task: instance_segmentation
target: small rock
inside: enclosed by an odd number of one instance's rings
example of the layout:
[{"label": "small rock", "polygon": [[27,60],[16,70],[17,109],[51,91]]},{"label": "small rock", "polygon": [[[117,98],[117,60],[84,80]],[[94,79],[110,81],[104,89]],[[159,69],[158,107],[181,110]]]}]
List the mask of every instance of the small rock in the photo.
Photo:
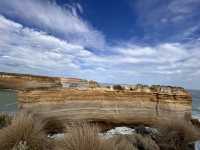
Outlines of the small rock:
[{"label": "small rock", "polygon": [[195,144],[194,148],[195,146],[195,150],[200,150],[200,141],[196,141]]},{"label": "small rock", "polygon": [[104,138],[108,139],[114,136],[115,135],[130,135],[134,133],[135,133],[135,129],[130,128],[126,127],[116,127],[116,128],[109,130],[105,133],[100,133],[99,135]]},{"label": "small rock", "polygon": [[58,133],[60,134],[48,135],[48,138],[55,139],[60,140],[58,139],[63,139],[64,137],[64,133]]},{"label": "small rock", "polygon": [[135,128],[136,133],[144,135],[147,134],[157,134],[158,132],[158,130],[154,128],[147,127],[141,126],[139,126]]}]

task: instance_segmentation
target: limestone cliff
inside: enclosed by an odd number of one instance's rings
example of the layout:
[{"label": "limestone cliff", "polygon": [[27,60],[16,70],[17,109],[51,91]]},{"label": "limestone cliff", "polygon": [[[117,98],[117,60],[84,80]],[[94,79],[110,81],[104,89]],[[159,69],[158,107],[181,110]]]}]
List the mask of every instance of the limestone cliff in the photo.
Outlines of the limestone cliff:
[{"label": "limestone cliff", "polygon": [[7,89],[20,90],[35,89],[48,88],[52,88],[61,87],[62,86],[60,82],[60,78],[55,77],[39,76],[25,74],[7,73],[0,72],[0,89]]},{"label": "limestone cliff", "polygon": [[150,86],[140,85],[110,85],[100,84],[95,81],[90,81],[74,78],[67,78],[49,77],[28,75],[5,73],[0,73],[0,89],[4,88],[17,90],[17,98],[21,109],[32,111],[44,117],[50,117],[54,116],[65,121],[82,120],[87,120],[97,122],[120,123],[124,124],[141,123],[149,124],[161,117],[164,118],[171,116],[183,117],[187,114],[191,114],[192,106],[192,96],[184,89],[179,87],[163,86],[156,85]]},{"label": "limestone cliff", "polygon": [[142,90],[138,90],[138,88],[129,90],[114,90],[103,88],[99,88],[83,90],[77,89],[69,89],[71,88],[56,90],[43,90],[23,91],[18,93],[18,98],[21,104],[21,108],[31,110],[45,117],[50,117],[54,116],[66,121],[75,120],[87,120],[97,122],[118,123],[122,124],[143,123],[148,124],[152,123],[160,117],[164,118],[168,118],[170,116],[184,117],[185,114],[191,114],[191,103],[192,103],[190,94],[181,88],[163,87],[156,88],[154,87],[149,87],[149,89]]}]

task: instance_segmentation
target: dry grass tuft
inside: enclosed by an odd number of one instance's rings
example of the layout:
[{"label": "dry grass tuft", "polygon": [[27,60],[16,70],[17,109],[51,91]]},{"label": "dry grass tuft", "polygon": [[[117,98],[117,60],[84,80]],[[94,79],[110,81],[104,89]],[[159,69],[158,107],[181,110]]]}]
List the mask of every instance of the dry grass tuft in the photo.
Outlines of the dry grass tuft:
[{"label": "dry grass tuft", "polygon": [[103,150],[103,146],[102,142],[98,136],[99,128],[96,126],[92,126],[88,124],[84,123],[78,123],[77,125],[73,125],[77,127],[72,127],[70,130],[68,127],[67,131],[69,132],[65,135],[65,137],[61,144],[60,142],[59,149],[64,150]]},{"label": "dry grass tuft", "polygon": [[0,149],[3,150],[11,150],[15,148],[16,149],[20,143],[26,143],[26,145],[28,148],[28,150],[47,150],[51,149],[52,143],[51,145],[43,131],[43,127],[40,121],[39,120],[35,121],[31,115],[23,113],[18,113],[20,114],[16,115],[9,126],[4,128],[1,130],[0,131]]},{"label": "dry grass tuft", "polygon": [[12,150],[29,150],[29,147],[28,147],[26,142],[22,142],[22,140],[17,146],[16,144]]},{"label": "dry grass tuft", "polygon": [[197,140],[200,138],[200,133],[198,129],[193,126],[190,122],[184,120],[176,119],[178,118],[174,118],[167,121],[160,120],[157,125],[158,126],[159,134],[156,140],[158,144],[162,150],[182,150],[186,149],[187,146],[188,148],[188,144]]},{"label": "dry grass tuft", "polygon": [[11,124],[12,117],[8,114],[4,113],[0,113],[0,129],[5,127],[9,125],[10,124]]},{"label": "dry grass tuft", "polygon": [[80,124],[76,125],[76,127],[71,128],[71,130],[68,129],[69,132],[65,134],[65,137],[63,141],[59,141],[59,146],[55,149],[60,150],[141,150],[139,149],[148,150],[159,150],[159,148],[156,144],[150,137],[146,137],[138,134],[130,135],[121,135],[114,136],[113,138],[107,139],[103,139],[105,138],[98,136],[99,130],[100,129],[96,126],[89,125],[85,123]]}]

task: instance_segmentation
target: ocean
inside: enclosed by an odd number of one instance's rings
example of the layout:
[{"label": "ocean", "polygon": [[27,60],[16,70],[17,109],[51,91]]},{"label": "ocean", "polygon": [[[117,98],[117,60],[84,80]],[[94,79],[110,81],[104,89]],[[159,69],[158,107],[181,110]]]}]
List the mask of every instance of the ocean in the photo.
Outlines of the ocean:
[{"label": "ocean", "polygon": [[189,91],[192,95],[192,115],[195,119],[196,118],[200,119],[200,90],[189,90]]},{"label": "ocean", "polygon": [[12,91],[6,90],[0,90],[0,112],[13,112],[17,111],[17,106],[16,97],[16,93]]},{"label": "ocean", "polygon": [[[16,93],[12,91],[4,90],[0,90],[0,112],[13,112],[17,111],[17,110]],[[200,90],[189,90],[189,91],[192,95],[192,115],[195,119],[196,118],[200,119]]]}]

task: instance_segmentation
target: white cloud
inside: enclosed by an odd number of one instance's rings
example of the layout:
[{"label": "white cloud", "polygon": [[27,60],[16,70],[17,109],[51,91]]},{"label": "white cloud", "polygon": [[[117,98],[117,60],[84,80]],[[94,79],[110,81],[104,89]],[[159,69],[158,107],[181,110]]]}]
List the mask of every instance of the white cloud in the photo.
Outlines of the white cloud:
[{"label": "white cloud", "polygon": [[[0,71],[7,71],[29,73],[61,75],[67,75],[96,80],[103,82],[139,83],[150,84],[169,84],[190,87],[194,84],[198,86],[199,81],[197,77],[199,75],[200,65],[200,53],[199,49],[200,45],[200,41],[196,40],[189,43],[170,42],[161,43],[154,45],[145,45],[135,44],[132,42],[125,42],[118,45],[105,45],[109,49],[104,53],[98,53],[92,52],[87,48],[85,44],[69,41],[51,35],[44,31],[37,31],[29,27],[25,27],[21,24],[17,23],[2,16],[0,16]],[[187,80],[190,78],[195,76],[194,80]]]},{"label": "white cloud", "polygon": [[0,13],[4,14],[11,17],[15,17],[24,22],[25,22],[25,24],[33,26],[47,32],[50,32],[57,36],[61,36],[62,37],[66,40],[75,44],[80,44],[84,46],[91,47],[100,48],[104,47],[105,42],[104,37],[104,35],[100,32],[96,30],[87,22],[81,19],[78,15],[77,9],[80,13],[83,13],[83,9],[80,4],[76,4],[69,9],[69,4],[67,8],[63,8],[59,6],[54,2],[37,0],[24,0],[23,2],[20,0],[14,0],[10,1],[6,0],[1,0],[0,3]]},{"label": "white cloud", "polygon": [[30,70],[32,69],[36,71],[39,70],[57,72],[61,72],[71,70],[71,71],[80,69],[80,65],[75,60],[80,58],[81,59],[90,56],[90,51],[85,50],[83,46],[71,44],[52,36],[48,35],[44,32],[40,32],[33,30],[29,28],[25,28],[21,25],[7,19],[0,15],[0,34],[4,36],[0,36],[0,68],[4,68],[8,67],[13,71],[18,71],[24,67]]}]

